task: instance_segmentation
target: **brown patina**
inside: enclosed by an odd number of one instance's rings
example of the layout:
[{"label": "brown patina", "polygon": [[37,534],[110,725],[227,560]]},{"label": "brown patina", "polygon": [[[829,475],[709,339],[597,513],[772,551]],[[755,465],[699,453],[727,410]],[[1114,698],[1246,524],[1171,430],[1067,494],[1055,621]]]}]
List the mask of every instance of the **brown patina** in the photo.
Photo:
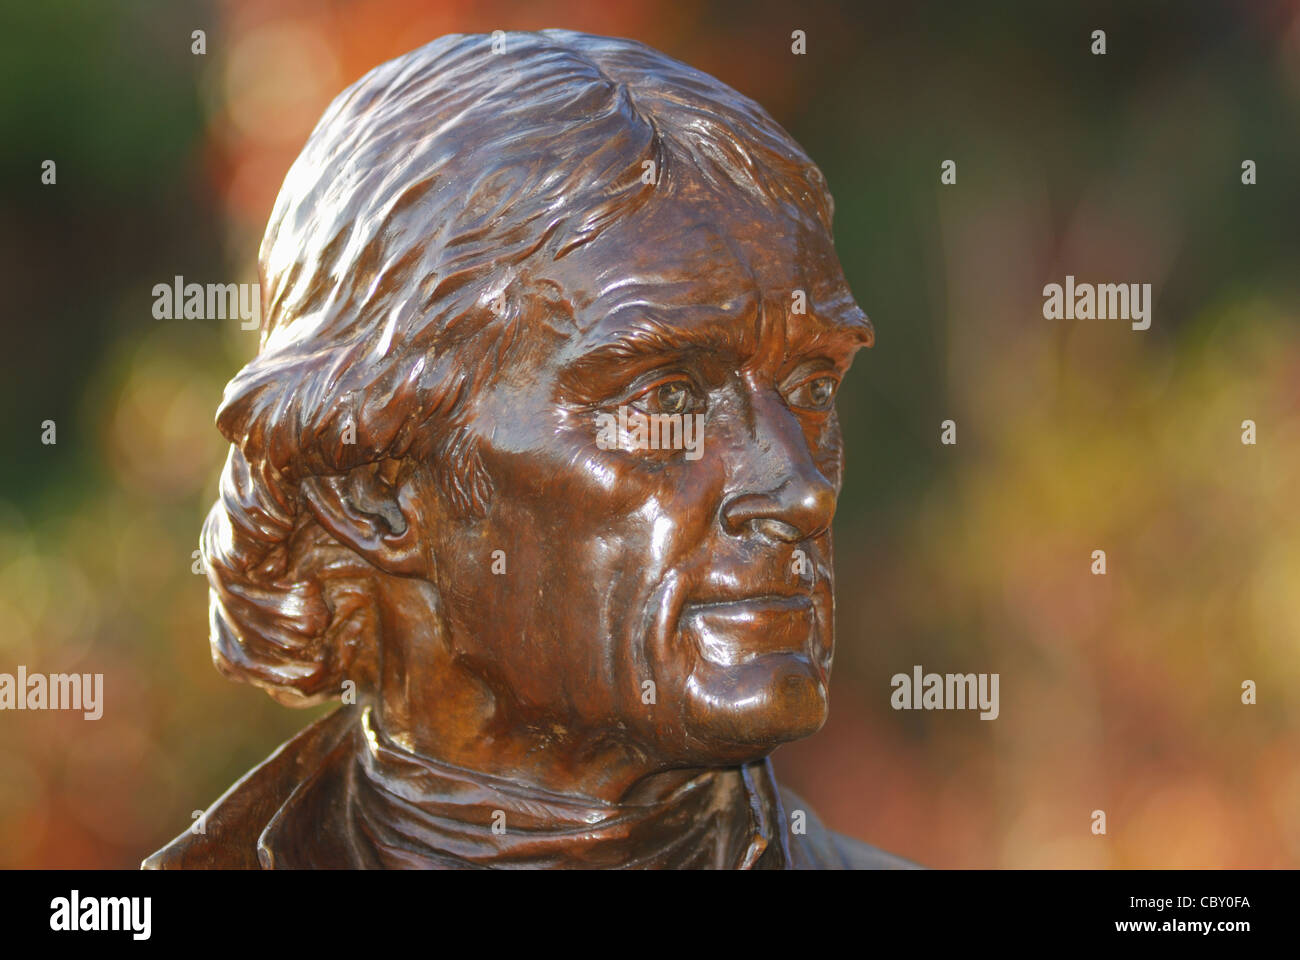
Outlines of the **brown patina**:
[{"label": "brown patina", "polygon": [[[823,828],[802,801],[775,785],[769,754],[825,723],[833,642],[832,522],[843,466],[834,392],[873,329],[851,295],[831,241],[832,200],[817,166],[758,105],[710,77],[635,42],[546,30],[535,34],[445,37],[374,70],[334,100],[284,181],[260,252],[264,323],[258,355],[229,384],[216,422],[232,448],[201,544],[211,591],[211,645],[218,668],[288,704],[344,703],[281,748],[206,812],[202,832],[188,831],[145,861],[145,867],[687,867],[768,869],[902,866],[904,862]],[[696,443],[638,443],[629,422],[680,426],[690,416]]]}]

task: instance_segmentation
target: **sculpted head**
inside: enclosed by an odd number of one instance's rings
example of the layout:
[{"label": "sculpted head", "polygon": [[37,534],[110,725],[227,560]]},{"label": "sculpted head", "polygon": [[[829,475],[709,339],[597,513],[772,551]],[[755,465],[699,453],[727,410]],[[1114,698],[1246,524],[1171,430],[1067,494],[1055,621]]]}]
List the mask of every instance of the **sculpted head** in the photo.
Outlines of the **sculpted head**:
[{"label": "sculpted head", "polygon": [[[396,743],[453,764],[560,790],[618,799],[651,774],[752,760],[823,725],[833,641],[832,521],[843,465],[833,397],[856,349],[872,342],[871,326],[850,295],[831,241],[831,200],[819,170],[763,109],[714,79],[635,42],[550,31],[509,35],[502,54],[484,36],[449,36],[373,70],[331,104],[283,184],[260,252],[264,318],[259,354],[228,385],[217,423],[233,447],[201,543],[210,581],[213,656],[221,670],[297,705],[338,697],[349,680]],[[624,433],[613,446],[600,435],[621,406],[630,415],[699,415],[696,449],[643,449]]]}]

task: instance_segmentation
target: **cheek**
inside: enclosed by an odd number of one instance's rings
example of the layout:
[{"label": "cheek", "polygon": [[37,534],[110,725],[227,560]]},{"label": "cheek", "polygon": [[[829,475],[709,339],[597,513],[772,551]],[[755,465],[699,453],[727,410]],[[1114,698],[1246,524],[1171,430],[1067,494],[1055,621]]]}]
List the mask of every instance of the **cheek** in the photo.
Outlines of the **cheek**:
[{"label": "cheek", "polygon": [[833,484],[837,492],[841,487],[843,471],[843,453],[841,433],[836,414],[833,410],[819,427],[806,432],[810,450],[815,464],[824,477]]},{"label": "cheek", "polygon": [[593,560],[631,553],[641,560],[659,555],[682,534],[713,514],[725,480],[725,467],[709,443],[701,444],[697,458],[688,458],[686,451],[600,449],[597,443],[597,425],[577,416],[558,419],[549,435],[523,454],[502,459],[503,481],[497,488],[504,507],[514,514],[509,523],[525,522],[557,547],[593,549]]},{"label": "cheek", "polygon": [[562,647],[573,636],[605,636],[621,632],[619,624],[625,617],[640,617],[639,606],[671,569],[707,546],[723,483],[722,465],[706,454],[698,460],[647,460],[627,452],[605,451],[562,432],[551,435],[551,445],[511,454],[489,453],[484,459],[494,489],[484,519],[460,518],[442,527],[438,536],[439,584],[448,611],[468,643],[482,646],[492,634],[505,643],[520,637],[555,638]]}]

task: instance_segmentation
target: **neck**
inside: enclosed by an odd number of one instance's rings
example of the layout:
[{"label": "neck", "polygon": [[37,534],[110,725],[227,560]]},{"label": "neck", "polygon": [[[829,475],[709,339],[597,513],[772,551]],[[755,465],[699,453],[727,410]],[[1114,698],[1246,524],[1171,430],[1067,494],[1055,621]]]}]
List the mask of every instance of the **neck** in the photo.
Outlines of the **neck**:
[{"label": "neck", "polygon": [[518,784],[444,766],[399,747],[374,727],[372,710],[363,710],[349,773],[334,782],[347,785],[344,793],[327,798],[323,808],[342,812],[345,822],[340,834],[350,837],[347,847],[355,865],[384,867],[439,866],[520,867],[785,869],[791,861],[782,833],[783,814],[766,760],[739,768],[710,770],[641,804],[608,805],[524,789]]}]

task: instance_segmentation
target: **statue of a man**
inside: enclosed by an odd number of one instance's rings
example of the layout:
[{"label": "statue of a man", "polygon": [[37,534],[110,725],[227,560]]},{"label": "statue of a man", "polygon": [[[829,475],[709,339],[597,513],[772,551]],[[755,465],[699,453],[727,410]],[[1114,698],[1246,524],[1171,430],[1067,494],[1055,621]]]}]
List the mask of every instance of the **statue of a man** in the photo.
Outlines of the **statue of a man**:
[{"label": "statue of a man", "polygon": [[780,744],[815,733],[826,719],[833,636],[831,521],[841,480],[841,437],[832,403],[856,349],[872,344],[872,327],[852,298],[831,242],[831,200],[819,169],[762,108],[714,79],[635,42],[547,30],[537,34],[445,37],[372,71],[333,101],[285,180],[260,251],[264,317],[259,353],[228,385],[216,422],[232,448],[201,541],[211,592],[211,645],[218,669],[295,706],[342,698],[344,705],[285,744],[216,802],[202,822],[144,861],[146,867],[598,867],[781,868],[903,866],[905,862],[824,829],[802,802],[776,785],[768,755]]}]

